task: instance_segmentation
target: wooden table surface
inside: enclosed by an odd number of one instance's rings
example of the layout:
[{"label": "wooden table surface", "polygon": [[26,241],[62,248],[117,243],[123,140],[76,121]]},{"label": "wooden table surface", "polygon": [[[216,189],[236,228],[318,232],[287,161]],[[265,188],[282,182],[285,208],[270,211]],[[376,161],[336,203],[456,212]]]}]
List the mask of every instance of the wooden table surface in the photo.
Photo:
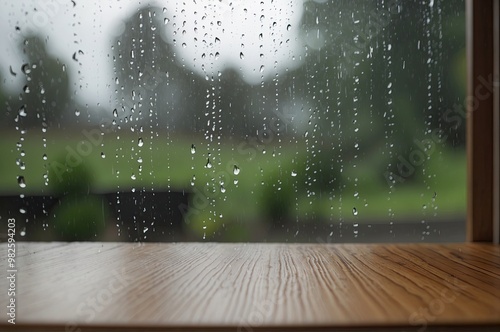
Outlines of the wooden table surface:
[{"label": "wooden table surface", "polygon": [[[313,330],[367,330],[442,331],[447,326],[453,331],[466,330],[475,331],[484,330],[500,331],[500,246],[481,244],[451,244],[447,245],[425,244],[222,244],[208,243],[148,244],[126,243],[17,243],[16,272],[17,325],[7,324],[5,313],[0,323],[0,330],[88,331],[168,331],[177,329],[222,331]],[[0,278],[1,307],[5,310],[7,302],[7,278]],[[6,267],[6,249],[1,255],[2,266]]]}]

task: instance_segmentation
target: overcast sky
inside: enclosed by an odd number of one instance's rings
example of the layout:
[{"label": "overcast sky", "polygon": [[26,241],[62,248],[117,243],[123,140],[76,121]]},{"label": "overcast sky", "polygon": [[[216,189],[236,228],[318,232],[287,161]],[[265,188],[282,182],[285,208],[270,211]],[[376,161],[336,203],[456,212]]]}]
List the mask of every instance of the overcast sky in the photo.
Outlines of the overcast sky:
[{"label": "overcast sky", "polygon": [[[304,50],[299,27],[303,11],[303,0],[275,0],[273,5],[260,5],[258,1],[232,0],[194,0],[134,1],[93,1],[47,0],[1,0],[0,21],[0,59],[2,75],[8,88],[13,91],[20,88],[23,81],[20,68],[27,61],[15,46],[25,36],[35,33],[47,42],[48,51],[66,65],[73,88],[80,102],[105,106],[112,104],[114,81],[111,44],[113,39],[124,31],[123,20],[134,14],[138,8],[148,4],[166,9],[156,13],[161,22],[165,17],[168,23],[157,27],[162,33],[163,41],[174,45],[177,58],[202,77],[230,67],[237,69],[249,84],[258,84],[262,77],[267,80],[289,68],[296,67],[302,63]],[[13,77],[9,71],[10,65],[18,75]],[[76,51],[78,62],[71,59]]]}]

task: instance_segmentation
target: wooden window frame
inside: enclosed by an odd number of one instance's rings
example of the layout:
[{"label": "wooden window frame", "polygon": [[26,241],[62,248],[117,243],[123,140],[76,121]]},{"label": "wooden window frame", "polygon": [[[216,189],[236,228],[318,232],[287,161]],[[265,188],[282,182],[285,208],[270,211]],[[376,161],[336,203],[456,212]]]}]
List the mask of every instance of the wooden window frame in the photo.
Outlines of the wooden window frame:
[{"label": "wooden window frame", "polygon": [[499,57],[499,0],[483,0],[479,1],[467,0],[466,4],[467,26],[467,71],[468,75],[467,90],[467,164],[468,171],[467,188],[467,240],[473,242],[494,242],[498,244],[500,236],[499,217],[499,157],[500,153],[499,142],[499,88],[498,83]]}]

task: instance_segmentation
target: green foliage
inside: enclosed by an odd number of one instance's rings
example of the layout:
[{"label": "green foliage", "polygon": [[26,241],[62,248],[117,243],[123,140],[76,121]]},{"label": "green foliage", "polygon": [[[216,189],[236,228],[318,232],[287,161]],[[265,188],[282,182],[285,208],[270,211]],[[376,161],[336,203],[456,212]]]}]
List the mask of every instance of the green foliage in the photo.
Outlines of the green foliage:
[{"label": "green foliage", "polygon": [[66,155],[57,158],[50,163],[49,174],[49,183],[54,194],[58,196],[73,196],[87,194],[90,190],[91,185],[93,181],[93,173],[87,163],[83,160],[75,166],[68,165],[66,159]]},{"label": "green foliage", "polygon": [[51,213],[53,216],[53,223],[56,234],[64,241],[80,241],[95,240],[98,235],[104,230],[106,218],[109,216],[108,208],[103,199],[90,194],[90,190],[93,180],[93,171],[84,160],[75,165],[68,165],[66,156],[62,156],[52,162],[49,172],[49,176],[51,188],[54,194],[60,198],[60,202]]},{"label": "green foliage", "polygon": [[62,199],[59,205],[52,211],[53,216],[53,224],[56,235],[64,241],[85,241],[96,240],[97,235],[101,234],[105,227],[105,221],[108,215],[107,208],[103,199],[90,195],[73,195],[73,196]]}]

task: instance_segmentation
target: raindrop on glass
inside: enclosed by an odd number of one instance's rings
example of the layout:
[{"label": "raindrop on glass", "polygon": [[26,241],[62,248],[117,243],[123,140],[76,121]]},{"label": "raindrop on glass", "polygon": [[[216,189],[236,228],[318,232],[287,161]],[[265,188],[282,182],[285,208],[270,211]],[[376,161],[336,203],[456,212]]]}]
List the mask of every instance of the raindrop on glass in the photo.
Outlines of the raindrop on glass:
[{"label": "raindrop on glass", "polygon": [[25,63],[27,64],[23,64],[21,68],[21,69],[24,74],[28,74],[32,72],[31,71],[29,64]]},{"label": "raindrop on glass", "polygon": [[26,187],[25,179],[24,176],[19,176],[18,175],[17,180],[19,187],[24,188]]},{"label": "raindrop on glass", "polygon": [[209,158],[208,157],[207,162],[205,167],[210,169],[211,167],[212,169],[212,165]]},{"label": "raindrop on glass", "polygon": [[26,109],[26,105],[23,105],[19,108],[18,113],[21,117],[25,117],[27,116]]},{"label": "raindrop on glass", "polygon": [[15,73],[11,65],[9,69],[10,70],[10,74],[14,76],[17,76],[17,73]]}]

